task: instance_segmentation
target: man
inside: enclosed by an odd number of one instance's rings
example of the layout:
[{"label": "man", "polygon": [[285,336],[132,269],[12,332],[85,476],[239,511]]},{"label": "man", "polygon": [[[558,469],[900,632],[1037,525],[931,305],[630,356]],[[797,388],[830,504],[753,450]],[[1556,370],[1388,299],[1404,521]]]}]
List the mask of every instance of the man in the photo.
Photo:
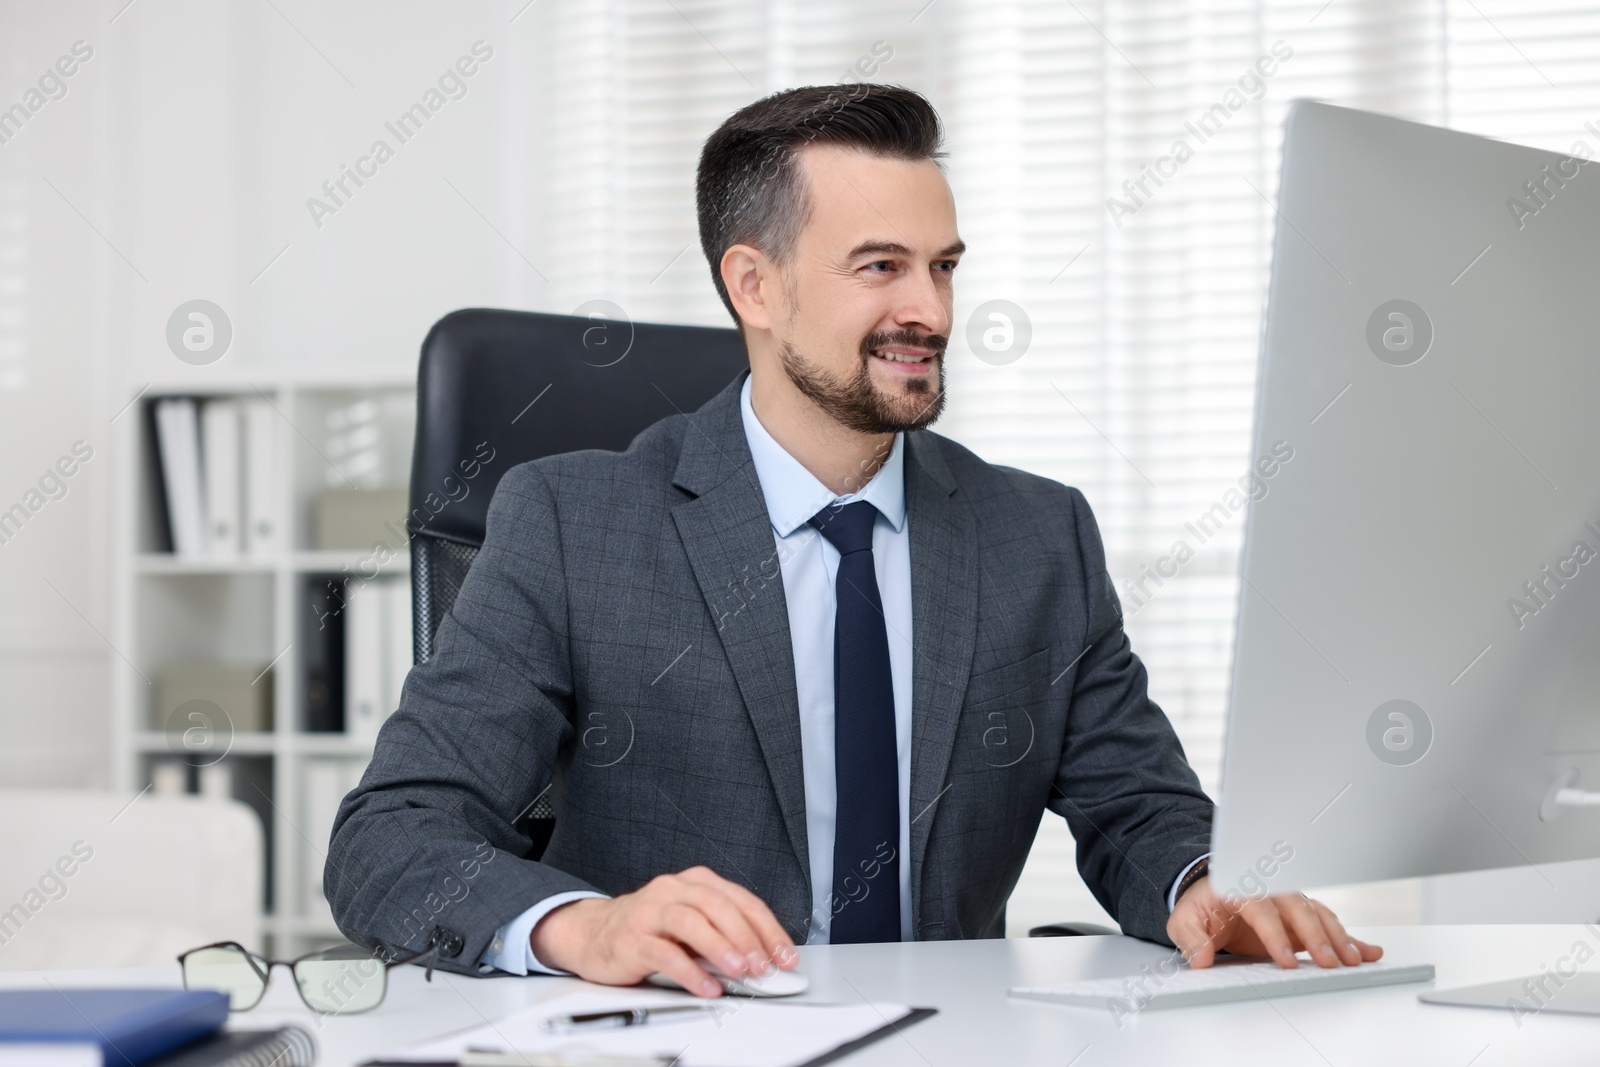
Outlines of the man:
[{"label": "man", "polygon": [[[563,972],[622,985],[661,971],[703,997],[721,992],[700,960],[733,976],[796,964],[795,944],[1003,936],[1004,909],[1046,808],[1069,821],[1086,883],[1128,934],[1174,943],[1198,967],[1223,948],[1292,965],[1298,948],[1324,967],[1376,959],[1382,950],[1352,940],[1327,908],[1300,895],[1224,900],[1203,875],[1212,811],[1128,644],[1094,518],[1078,490],[983,460],[926,428],[941,413],[954,272],[962,253],[934,110],[915,92],[883,86],[838,86],[781,92],[737,112],[705,144],[697,181],[700,233],[715,285],[746,340],[751,368],[699,410],[652,425],[624,453],[578,452],[520,465],[501,480],[488,515],[487,536],[427,662],[412,671],[363,780],[339,810],[324,881],[341,929],[357,942],[414,950],[433,938],[450,968],[471,973]],[[549,789],[556,805],[555,833],[537,862],[514,821]],[[593,730],[609,740],[602,757],[587,746]]]}]

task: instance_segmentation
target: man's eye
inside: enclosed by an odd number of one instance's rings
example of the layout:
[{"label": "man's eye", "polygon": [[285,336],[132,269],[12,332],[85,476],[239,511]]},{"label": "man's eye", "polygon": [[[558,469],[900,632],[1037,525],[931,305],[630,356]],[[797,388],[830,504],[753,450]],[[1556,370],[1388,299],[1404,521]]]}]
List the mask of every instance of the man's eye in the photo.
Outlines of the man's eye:
[{"label": "man's eye", "polygon": [[893,269],[893,263],[890,261],[878,261],[868,265],[868,269],[877,272],[885,272],[878,269],[880,268],[889,269]]}]

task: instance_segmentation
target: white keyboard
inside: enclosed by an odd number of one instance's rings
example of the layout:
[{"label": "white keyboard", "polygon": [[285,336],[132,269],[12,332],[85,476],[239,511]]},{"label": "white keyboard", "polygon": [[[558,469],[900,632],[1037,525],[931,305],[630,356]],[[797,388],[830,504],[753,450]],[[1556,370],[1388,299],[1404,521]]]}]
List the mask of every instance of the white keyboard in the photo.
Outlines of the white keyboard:
[{"label": "white keyboard", "polygon": [[1397,964],[1384,961],[1324,969],[1302,957],[1298,968],[1285,969],[1272,962],[1235,962],[1223,960],[1208,968],[1191,969],[1184,965],[1167,977],[1159,967],[1151,967],[1135,975],[1074,982],[1056,986],[1010,988],[1009,994],[1014,997],[1109,1010],[1126,1015],[1141,1010],[1220,1003],[1432,980],[1435,968],[1428,964]]}]

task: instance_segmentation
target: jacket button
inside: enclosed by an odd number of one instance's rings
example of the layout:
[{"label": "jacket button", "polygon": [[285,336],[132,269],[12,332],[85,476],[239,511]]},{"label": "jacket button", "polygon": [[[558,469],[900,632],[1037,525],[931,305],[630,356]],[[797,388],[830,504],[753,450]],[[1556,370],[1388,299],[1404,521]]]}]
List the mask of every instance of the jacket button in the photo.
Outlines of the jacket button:
[{"label": "jacket button", "polygon": [[430,934],[429,943],[437,948],[441,956],[452,958],[458,956],[464,948],[464,938],[455,932],[441,926],[435,926]]}]

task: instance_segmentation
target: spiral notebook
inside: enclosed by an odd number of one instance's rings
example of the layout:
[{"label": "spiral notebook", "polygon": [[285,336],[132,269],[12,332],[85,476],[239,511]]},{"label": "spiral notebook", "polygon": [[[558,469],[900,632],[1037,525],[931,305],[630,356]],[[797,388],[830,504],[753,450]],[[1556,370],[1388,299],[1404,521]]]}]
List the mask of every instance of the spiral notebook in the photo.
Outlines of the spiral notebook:
[{"label": "spiral notebook", "polygon": [[315,1044],[309,1033],[300,1027],[290,1026],[275,1030],[222,1031],[150,1063],[145,1067],[313,1067],[315,1060]]}]

